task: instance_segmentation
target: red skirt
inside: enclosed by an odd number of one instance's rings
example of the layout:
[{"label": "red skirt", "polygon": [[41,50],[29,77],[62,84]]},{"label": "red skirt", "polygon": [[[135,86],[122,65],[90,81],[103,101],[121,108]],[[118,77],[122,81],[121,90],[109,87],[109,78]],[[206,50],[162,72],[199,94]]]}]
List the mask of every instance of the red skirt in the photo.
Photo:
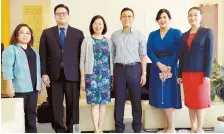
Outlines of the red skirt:
[{"label": "red skirt", "polygon": [[210,81],[205,83],[203,83],[204,73],[202,72],[183,72],[182,75],[183,82],[184,94],[184,98],[185,104],[188,108],[193,109],[199,109],[206,108],[210,107],[210,90],[211,86],[210,85]]}]

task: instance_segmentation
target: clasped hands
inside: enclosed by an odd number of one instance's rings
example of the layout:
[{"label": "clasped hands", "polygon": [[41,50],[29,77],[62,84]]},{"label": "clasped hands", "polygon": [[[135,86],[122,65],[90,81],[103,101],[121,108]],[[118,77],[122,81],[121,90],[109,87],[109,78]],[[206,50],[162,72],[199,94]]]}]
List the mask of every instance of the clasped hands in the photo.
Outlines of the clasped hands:
[{"label": "clasped hands", "polygon": [[167,79],[172,77],[171,68],[170,66],[167,66],[159,62],[158,64],[157,64],[159,68],[161,71],[161,73],[159,73],[159,77],[162,81],[162,79]]}]

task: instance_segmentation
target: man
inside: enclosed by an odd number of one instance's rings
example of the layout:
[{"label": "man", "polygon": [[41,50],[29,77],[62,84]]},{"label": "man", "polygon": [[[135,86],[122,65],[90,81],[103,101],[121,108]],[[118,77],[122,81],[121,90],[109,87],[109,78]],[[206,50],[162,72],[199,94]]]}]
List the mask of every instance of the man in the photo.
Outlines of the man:
[{"label": "man", "polygon": [[114,71],[114,78],[115,100],[115,122],[116,132],[122,133],[125,128],[124,122],[123,124],[124,109],[126,97],[126,92],[127,88],[130,89],[130,98],[132,106],[132,112],[133,120],[132,125],[134,132],[141,133],[141,120],[142,116],[141,97],[141,86],[145,85],[146,79],[146,41],[143,35],[139,31],[132,28],[132,24],[134,20],[134,13],[132,9],[128,8],[124,8],[121,12],[120,20],[122,21],[123,29],[114,32],[111,38],[113,43],[114,55],[113,54],[115,66]]},{"label": "man", "polygon": [[64,95],[65,93],[66,107],[66,118],[67,132],[73,132],[73,124],[79,124],[79,107],[80,85],[80,73],[79,69],[80,53],[81,44],[84,38],[83,32],[68,25],[69,17],[70,19],[69,12],[69,8],[63,4],[58,4],[54,9],[55,18],[57,26],[52,27],[44,30],[41,37],[40,44],[41,71],[42,75],[42,79],[44,83],[48,88],[48,94],[50,103],[52,110],[52,114],[53,118],[52,122],[52,126],[56,132],[62,132],[60,133],[66,132],[63,121],[63,114],[64,116],[63,109],[64,111],[63,104]]}]

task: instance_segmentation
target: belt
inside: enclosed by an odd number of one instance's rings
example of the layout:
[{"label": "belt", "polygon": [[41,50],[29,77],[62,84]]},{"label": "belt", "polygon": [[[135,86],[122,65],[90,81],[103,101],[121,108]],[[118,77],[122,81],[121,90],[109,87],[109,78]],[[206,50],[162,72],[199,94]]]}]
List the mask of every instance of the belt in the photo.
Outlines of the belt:
[{"label": "belt", "polygon": [[117,63],[115,64],[123,67],[128,67],[140,64],[140,62],[132,62],[134,63],[125,64],[119,63]]},{"label": "belt", "polygon": [[159,58],[166,56],[173,56],[173,54],[171,53],[156,53],[156,56]]}]

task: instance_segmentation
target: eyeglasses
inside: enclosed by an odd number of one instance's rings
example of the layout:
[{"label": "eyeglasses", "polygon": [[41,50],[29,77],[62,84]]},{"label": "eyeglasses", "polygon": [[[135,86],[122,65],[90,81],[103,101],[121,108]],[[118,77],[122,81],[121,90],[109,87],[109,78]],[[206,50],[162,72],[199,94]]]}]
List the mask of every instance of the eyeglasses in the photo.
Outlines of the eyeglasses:
[{"label": "eyeglasses", "polygon": [[59,12],[54,14],[57,16],[65,16],[69,13],[65,12]]},{"label": "eyeglasses", "polygon": [[31,33],[29,32],[25,32],[27,33],[23,32],[19,32],[20,35],[31,35]]},{"label": "eyeglasses", "polygon": [[127,16],[125,15],[120,17],[125,18],[126,18],[130,19],[134,17],[132,16]]}]

